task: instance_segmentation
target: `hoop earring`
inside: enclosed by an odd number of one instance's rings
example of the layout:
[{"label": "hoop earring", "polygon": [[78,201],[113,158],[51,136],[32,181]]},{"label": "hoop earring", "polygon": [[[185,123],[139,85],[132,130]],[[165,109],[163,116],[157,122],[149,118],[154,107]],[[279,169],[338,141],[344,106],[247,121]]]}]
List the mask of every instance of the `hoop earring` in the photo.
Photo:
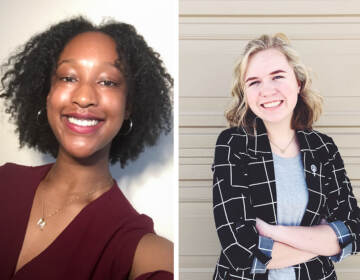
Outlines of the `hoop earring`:
[{"label": "hoop earring", "polygon": [[126,136],[131,132],[133,127],[133,123],[131,119],[130,118],[126,120],[130,123],[129,124],[127,131],[124,133],[119,133],[119,135]]},{"label": "hoop earring", "polygon": [[39,122],[41,121],[40,118],[43,113],[44,110],[45,112],[45,110],[43,107],[41,110],[40,108],[37,112],[36,119],[38,125],[43,125]]}]

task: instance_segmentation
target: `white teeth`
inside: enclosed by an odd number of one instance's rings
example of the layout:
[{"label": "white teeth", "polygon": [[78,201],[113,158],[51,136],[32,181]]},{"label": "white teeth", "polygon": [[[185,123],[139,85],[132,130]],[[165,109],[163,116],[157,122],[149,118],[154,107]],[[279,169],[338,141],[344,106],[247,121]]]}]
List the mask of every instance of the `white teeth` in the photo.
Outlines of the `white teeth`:
[{"label": "white teeth", "polygon": [[282,101],[274,101],[276,102],[272,102],[263,104],[263,105],[265,108],[269,108],[278,106],[281,102]]},{"label": "white teeth", "polygon": [[100,122],[96,120],[83,119],[79,119],[72,117],[68,117],[68,121],[73,124],[80,126],[94,126],[98,124]]}]

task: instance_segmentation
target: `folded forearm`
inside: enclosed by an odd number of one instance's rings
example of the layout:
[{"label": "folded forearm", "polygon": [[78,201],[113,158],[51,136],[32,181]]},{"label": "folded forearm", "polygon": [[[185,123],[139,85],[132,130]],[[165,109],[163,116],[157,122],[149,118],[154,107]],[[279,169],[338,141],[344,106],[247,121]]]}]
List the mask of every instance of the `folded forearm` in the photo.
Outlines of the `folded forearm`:
[{"label": "folded forearm", "polygon": [[338,254],[341,250],[335,233],[329,225],[319,225],[310,227],[298,226],[276,226],[271,232],[270,238],[274,240],[288,245],[296,248],[302,251],[306,251],[311,252],[317,255],[332,256]]},{"label": "folded forearm", "polygon": [[309,252],[300,250],[290,246],[289,245],[278,242],[274,242],[274,244],[272,252],[272,258],[267,266],[267,269],[277,269],[287,267],[301,263],[305,262],[317,256],[316,254]]}]

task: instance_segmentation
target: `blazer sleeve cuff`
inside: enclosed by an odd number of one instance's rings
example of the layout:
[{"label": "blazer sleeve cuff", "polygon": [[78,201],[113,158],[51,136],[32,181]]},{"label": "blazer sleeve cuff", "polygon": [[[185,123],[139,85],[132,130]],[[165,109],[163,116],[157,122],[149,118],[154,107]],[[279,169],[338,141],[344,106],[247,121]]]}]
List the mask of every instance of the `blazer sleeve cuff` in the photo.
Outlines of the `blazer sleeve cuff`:
[{"label": "blazer sleeve cuff", "polygon": [[340,221],[335,221],[330,223],[329,222],[330,227],[335,231],[341,249],[342,249],[340,253],[334,256],[331,256],[330,259],[335,262],[339,262],[352,253],[352,242],[351,235],[348,228],[345,226],[344,222]]},{"label": "blazer sleeve cuff", "polygon": [[270,238],[265,237],[263,236],[259,236],[259,241],[257,250],[254,251],[254,255],[255,255],[250,273],[253,274],[257,273],[260,274],[264,274],[266,271],[266,267],[271,259],[272,251],[274,243],[274,241]]}]

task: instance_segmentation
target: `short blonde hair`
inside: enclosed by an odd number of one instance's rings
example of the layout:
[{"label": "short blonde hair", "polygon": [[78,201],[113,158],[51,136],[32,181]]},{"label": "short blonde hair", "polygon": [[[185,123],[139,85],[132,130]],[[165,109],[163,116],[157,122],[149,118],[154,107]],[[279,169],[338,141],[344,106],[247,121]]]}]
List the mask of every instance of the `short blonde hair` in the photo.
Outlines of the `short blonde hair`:
[{"label": "short blonde hair", "polygon": [[295,107],[291,123],[292,129],[311,129],[314,122],[321,116],[323,99],[315,90],[311,89],[312,82],[309,71],[306,66],[302,63],[298,54],[293,48],[285,34],[278,33],[273,36],[267,35],[263,35],[256,39],[250,41],[246,46],[242,56],[236,65],[234,72],[234,78],[232,90],[233,101],[230,107],[225,114],[230,126],[242,126],[250,132],[256,128],[256,115],[252,112],[247,103],[244,90],[245,80],[245,74],[250,60],[253,55],[261,51],[273,48],[278,50],[287,58],[288,62],[293,69],[297,80],[300,85],[300,91],[297,103]]}]

